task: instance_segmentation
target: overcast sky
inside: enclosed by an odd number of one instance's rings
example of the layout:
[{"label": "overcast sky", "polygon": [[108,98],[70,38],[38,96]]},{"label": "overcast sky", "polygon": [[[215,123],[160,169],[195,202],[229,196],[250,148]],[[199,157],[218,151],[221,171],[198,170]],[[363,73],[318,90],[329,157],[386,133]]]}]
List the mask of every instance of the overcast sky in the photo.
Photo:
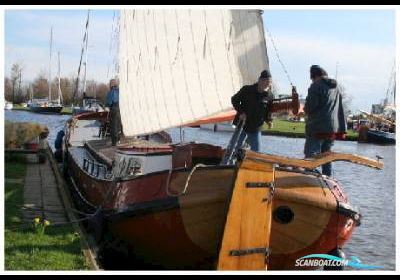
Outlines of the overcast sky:
[{"label": "overcast sky", "polygon": [[[325,68],[330,76],[335,77],[337,67],[337,80],[344,85],[348,93],[353,98],[352,105],[353,110],[361,109],[369,111],[371,104],[380,102],[384,98],[395,58],[395,10],[270,10],[266,9],[263,14],[264,24],[272,35],[281,57],[293,82],[297,86],[299,93],[305,96],[309,85],[309,67],[313,64],[318,64]],[[12,64],[16,62],[23,64],[23,79],[28,81],[34,79],[40,71],[48,72],[50,27],[53,26],[53,52],[52,74],[57,72],[57,51],[61,52],[61,76],[69,76],[77,73],[86,21],[87,10],[5,10],[5,75],[9,75]],[[113,73],[113,63],[117,42],[111,40],[118,10],[91,10],[89,31],[88,78],[104,82],[108,80]],[[268,32],[266,32],[267,45],[272,75],[281,90],[290,93],[290,85],[279,63]]]}]

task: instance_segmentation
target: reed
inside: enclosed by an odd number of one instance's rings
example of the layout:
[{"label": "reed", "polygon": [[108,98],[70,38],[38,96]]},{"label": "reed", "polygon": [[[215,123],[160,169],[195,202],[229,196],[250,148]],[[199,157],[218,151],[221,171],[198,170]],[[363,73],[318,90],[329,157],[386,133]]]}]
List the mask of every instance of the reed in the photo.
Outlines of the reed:
[{"label": "reed", "polygon": [[21,148],[25,144],[35,140],[40,136],[47,136],[48,132],[48,127],[36,123],[24,122],[12,122],[5,120],[5,148],[10,149]]}]

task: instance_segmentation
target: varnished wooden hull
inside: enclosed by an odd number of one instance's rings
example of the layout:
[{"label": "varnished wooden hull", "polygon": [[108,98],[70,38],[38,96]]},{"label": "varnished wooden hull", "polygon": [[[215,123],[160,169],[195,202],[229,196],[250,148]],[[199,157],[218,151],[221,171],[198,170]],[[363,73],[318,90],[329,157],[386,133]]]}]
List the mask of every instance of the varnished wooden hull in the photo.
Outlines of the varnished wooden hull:
[{"label": "varnished wooden hull", "polygon": [[[255,212],[254,204],[264,202],[267,195],[259,195],[245,203],[242,195],[234,196],[234,190],[249,181],[267,179],[264,175],[258,178],[252,173],[246,173],[237,187],[239,166],[216,166],[200,167],[189,177],[192,168],[178,168],[192,162],[185,156],[193,153],[192,148],[183,148],[181,156],[177,156],[173,170],[156,172],[123,180],[111,180],[96,178],[83,168],[83,159],[73,156],[75,147],[70,147],[67,152],[68,171],[80,196],[94,208],[102,206],[103,218],[98,231],[105,235],[110,234],[115,238],[123,241],[131,255],[153,269],[230,269],[244,269],[252,267],[248,261],[238,262],[221,261],[221,251],[226,250],[223,245],[235,242],[242,246],[247,246],[243,236],[259,232],[267,234],[264,245],[269,248],[270,255],[265,265],[269,270],[310,269],[302,267],[295,267],[295,260],[307,254],[320,253],[327,253],[338,246],[343,246],[350,237],[358,220],[355,212],[345,212],[340,204],[347,204],[347,199],[336,182],[325,177],[286,170],[275,170],[270,180],[274,177],[275,191],[270,209]],[[277,214],[281,208],[293,213],[293,217],[285,221]],[[247,166],[248,171],[270,170],[262,163]],[[207,152],[203,150],[195,152],[202,157],[215,152],[211,149]],[[235,226],[239,226],[227,236],[227,232]],[[238,239],[230,238],[235,235],[242,236]],[[266,219],[255,219],[261,215]],[[90,113],[83,118],[91,118]],[[238,210],[231,206],[239,206]],[[252,224],[247,221],[257,221]],[[237,219],[238,215],[244,219]]]},{"label": "varnished wooden hull", "polygon": [[[89,202],[97,206],[106,201],[104,205],[108,209],[107,226],[113,236],[126,242],[136,257],[145,263],[166,269],[215,269],[233,183],[235,176],[235,168],[202,169],[195,173],[190,182],[190,186],[186,195],[172,198],[166,193],[168,171],[118,183],[96,180],[84,172],[74,162],[70,162],[70,170],[77,183],[79,190]],[[337,214],[336,197],[327,187],[323,188],[318,179],[302,174],[297,174],[295,181],[305,183],[302,187],[291,184],[286,172],[276,171],[276,189],[272,209],[272,214],[280,206],[290,207],[295,213],[295,219],[289,224],[281,224],[272,218],[271,232],[269,270],[288,269],[305,269],[294,267],[296,259],[305,255],[315,253],[327,253],[337,246],[342,246],[350,237],[355,225],[353,219]],[[170,183],[170,191],[176,193],[181,192],[189,172],[183,170],[172,173]],[[303,200],[296,196],[296,192],[307,191],[314,194]],[[111,199],[105,199],[110,187],[115,189]],[[325,198],[320,200],[323,194]]]}]

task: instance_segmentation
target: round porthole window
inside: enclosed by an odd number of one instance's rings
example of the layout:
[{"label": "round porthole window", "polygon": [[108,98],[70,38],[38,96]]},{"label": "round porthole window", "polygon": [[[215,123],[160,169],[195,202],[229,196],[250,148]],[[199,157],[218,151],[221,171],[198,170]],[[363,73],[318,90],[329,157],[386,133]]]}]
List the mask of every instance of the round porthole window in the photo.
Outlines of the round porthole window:
[{"label": "round porthole window", "polygon": [[294,217],[294,213],[289,207],[285,206],[280,206],[275,209],[273,213],[273,217],[275,221],[281,224],[287,224],[293,221]]}]

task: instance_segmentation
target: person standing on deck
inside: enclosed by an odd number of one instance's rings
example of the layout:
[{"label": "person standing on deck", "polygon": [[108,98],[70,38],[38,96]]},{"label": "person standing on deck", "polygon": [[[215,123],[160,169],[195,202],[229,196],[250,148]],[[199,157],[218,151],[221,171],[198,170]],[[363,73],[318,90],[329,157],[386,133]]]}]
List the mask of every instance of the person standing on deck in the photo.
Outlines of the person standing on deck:
[{"label": "person standing on deck", "polygon": [[[346,121],[342,101],[342,96],[338,89],[336,80],[329,78],[327,73],[324,69],[317,65],[312,65],[310,69],[310,79],[313,81],[308,90],[308,94],[305,103],[304,110],[307,116],[305,132],[306,136],[304,152],[306,158],[313,157],[321,153],[330,152],[335,139],[344,139],[346,132]],[[322,165],[322,175],[332,176],[332,163]]]},{"label": "person standing on deck", "polygon": [[272,119],[268,107],[274,97],[271,90],[272,86],[272,76],[268,70],[264,70],[260,75],[258,82],[252,85],[244,85],[231,99],[232,104],[237,113],[234,122],[236,126],[239,122],[239,120],[245,120],[244,127],[238,141],[238,147],[242,146],[247,136],[247,141],[253,151],[259,152],[261,139],[261,129],[264,123],[267,122],[270,128],[272,124]]},{"label": "person standing on deck", "polygon": [[122,128],[120,112],[119,105],[119,90],[118,83],[116,79],[111,79],[110,82],[110,90],[107,95],[107,100],[106,104],[110,109],[110,131],[112,143],[113,146],[117,146],[116,145],[120,138],[120,133],[122,133]]}]

